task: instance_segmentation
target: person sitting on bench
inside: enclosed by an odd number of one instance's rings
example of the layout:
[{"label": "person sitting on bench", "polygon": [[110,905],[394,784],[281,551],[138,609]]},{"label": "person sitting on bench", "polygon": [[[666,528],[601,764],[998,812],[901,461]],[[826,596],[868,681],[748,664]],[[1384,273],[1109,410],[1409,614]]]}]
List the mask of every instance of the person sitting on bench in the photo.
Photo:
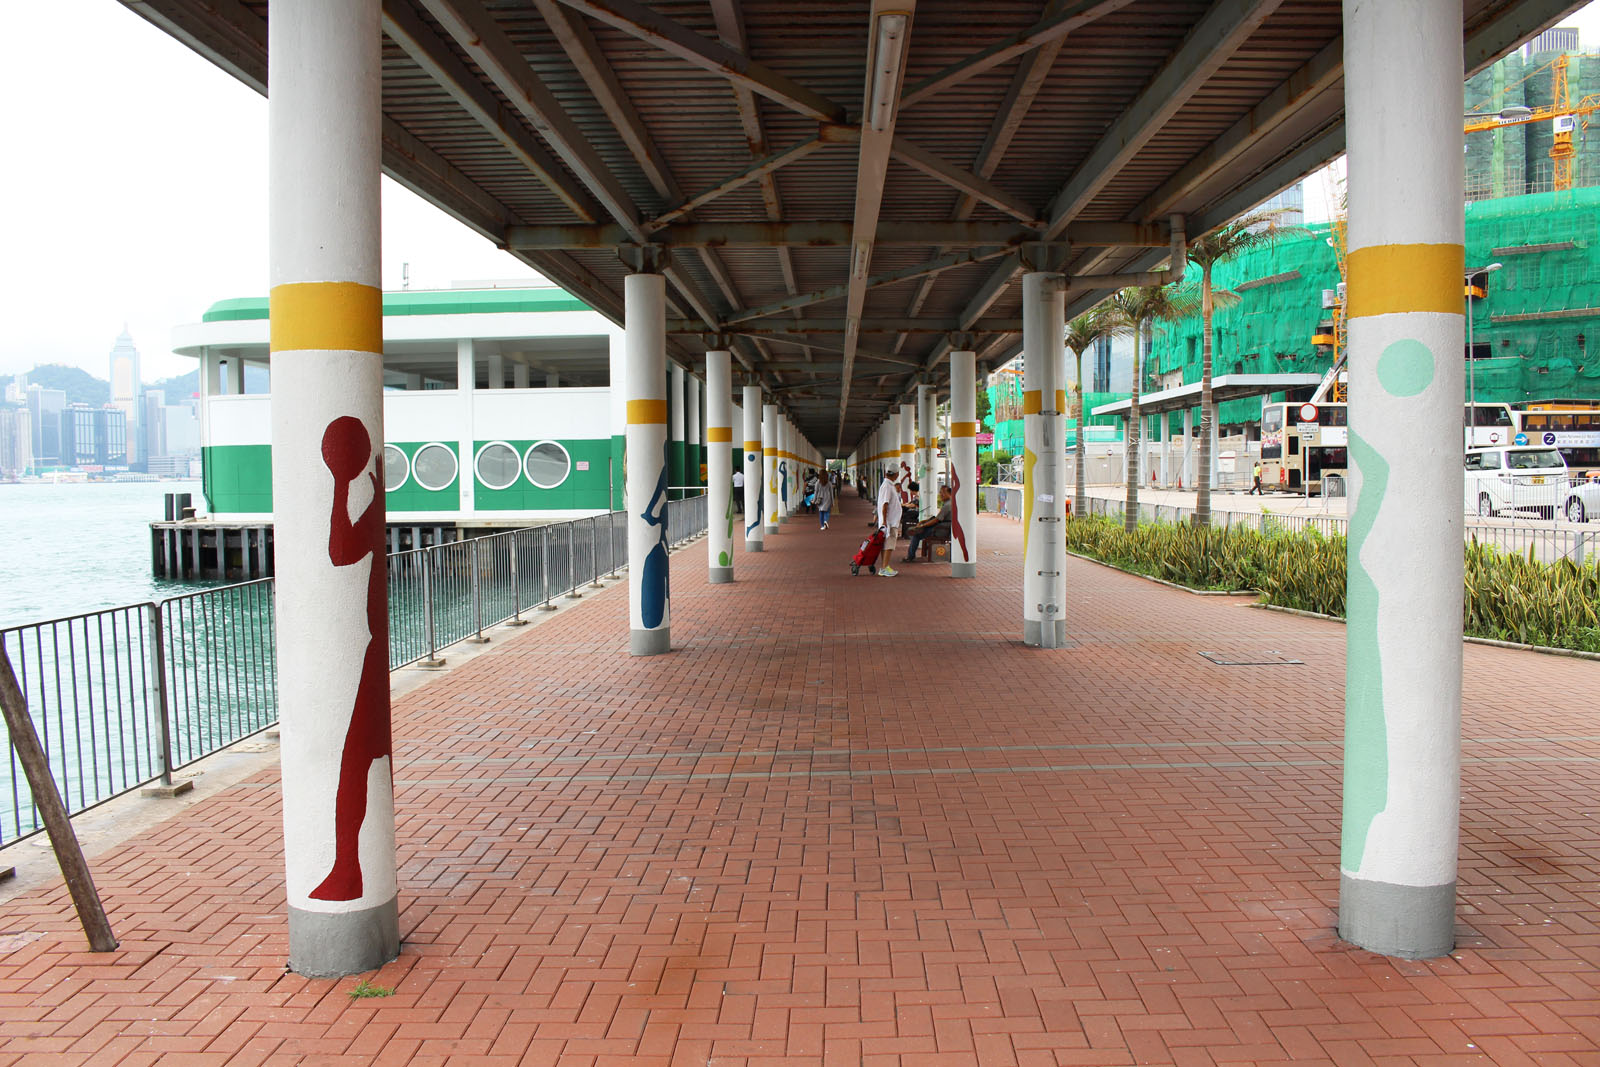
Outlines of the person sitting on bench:
[{"label": "person sitting on bench", "polygon": [[951,512],[952,504],[948,487],[940,486],[938,493],[939,509],[935,515],[918,523],[911,529],[907,555],[904,562],[915,562],[918,550],[924,541],[948,541],[951,535]]}]

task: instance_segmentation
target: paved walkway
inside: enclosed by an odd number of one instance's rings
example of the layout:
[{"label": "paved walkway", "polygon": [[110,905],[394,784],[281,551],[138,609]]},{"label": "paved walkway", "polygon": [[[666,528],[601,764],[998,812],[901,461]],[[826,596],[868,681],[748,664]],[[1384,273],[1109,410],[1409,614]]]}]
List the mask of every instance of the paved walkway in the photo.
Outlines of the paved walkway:
[{"label": "paved walkway", "polygon": [[286,974],[277,774],[239,784],[99,860],[97,875],[123,948],[109,957],[86,954],[60,887],[7,903],[0,921],[0,1064],[758,1064],[772,1061],[895,1064],[1600,1063],[1600,739],[1593,663],[1476,646],[1468,648],[1459,948],[1451,958],[1407,964],[1355,950],[1334,937],[1344,635],[1338,625],[1252,609],[1238,599],[1190,596],[1079,561],[1069,565],[1072,648],[1046,653],[1019,645],[1019,526],[995,516],[980,520],[981,578],[957,583],[940,567],[905,566],[897,579],[848,574],[866,507],[852,500],[827,534],[794,520],[758,556],[739,554],[734,586],[707,586],[703,544],[674,557],[674,654],[628,658],[625,589],[619,584],[396,702],[403,955],[368,980],[393,996],[352,1000],[353,979],[317,982]]}]

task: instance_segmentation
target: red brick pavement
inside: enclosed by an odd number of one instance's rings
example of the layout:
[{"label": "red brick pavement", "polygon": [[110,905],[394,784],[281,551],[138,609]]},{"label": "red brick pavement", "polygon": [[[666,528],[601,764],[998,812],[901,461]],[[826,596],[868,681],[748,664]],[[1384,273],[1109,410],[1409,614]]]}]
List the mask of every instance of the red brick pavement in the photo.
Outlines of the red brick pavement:
[{"label": "red brick pavement", "polygon": [[[849,1064],[1599,1064],[1600,725],[1594,723],[1595,664],[1481,647],[1468,647],[1459,949],[1450,958],[1408,964],[1357,951],[1334,937],[1343,651],[1340,626],[1255,610],[1234,599],[1193,597],[1074,560],[1069,569],[1071,649],[1044,653],[1019,645],[1019,527],[996,517],[980,522],[980,579],[954,582],[942,566],[904,566],[900,578],[851,577],[846,567],[865,509],[849,502],[825,535],[800,518],[737,563],[737,584],[707,586],[702,544],[674,557],[673,655],[628,658],[625,589],[617,585],[396,703],[403,955],[368,979],[394,996],[351,1000],[353,984],[286,975],[277,774],[240,784],[101,859],[96,873],[123,948],[109,957],[86,954],[60,887],[11,902],[0,920],[0,1064],[758,1064],[783,1061]],[[1205,649],[1254,659],[1271,649],[1304,665],[1218,666],[1197,655]]]}]

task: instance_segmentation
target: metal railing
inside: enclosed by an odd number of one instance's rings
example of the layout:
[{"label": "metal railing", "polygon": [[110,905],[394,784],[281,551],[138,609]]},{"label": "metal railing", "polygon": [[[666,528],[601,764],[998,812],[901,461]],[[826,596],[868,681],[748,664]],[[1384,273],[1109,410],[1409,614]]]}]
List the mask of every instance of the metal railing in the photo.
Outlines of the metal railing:
[{"label": "metal railing", "polygon": [[[152,602],[123,606],[0,630],[0,643],[13,665],[67,810],[74,815],[157,779],[170,784],[173,772],[273,725],[278,720],[274,581],[261,579]],[[436,661],[440,650],[492,627],[613,575],[628,562],[626,513],[614,512],[388,555],[390,670],[418,662]],[[0,726],[8,757],[0,772],[0,846],[37,832],[42,827],[4,724]],[[706,531],[707,498],[703,495],[667,502],[667,541],[676,545]]]}]

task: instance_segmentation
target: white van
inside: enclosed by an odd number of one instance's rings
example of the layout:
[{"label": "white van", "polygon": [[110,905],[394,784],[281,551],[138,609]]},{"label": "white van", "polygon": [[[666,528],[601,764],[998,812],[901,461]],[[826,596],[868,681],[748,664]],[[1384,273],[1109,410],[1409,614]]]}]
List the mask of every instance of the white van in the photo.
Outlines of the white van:
[{"label": "white van", "polygon": [[1565,497],[1569,479],[1565,461],[1559,451],[1552,447],[1503,445],[1467,449],[1465,455],[1465,510],[1483,517],[1494,516],[1503,511],[1532,512],[1544,518],[1552,518]]}]

